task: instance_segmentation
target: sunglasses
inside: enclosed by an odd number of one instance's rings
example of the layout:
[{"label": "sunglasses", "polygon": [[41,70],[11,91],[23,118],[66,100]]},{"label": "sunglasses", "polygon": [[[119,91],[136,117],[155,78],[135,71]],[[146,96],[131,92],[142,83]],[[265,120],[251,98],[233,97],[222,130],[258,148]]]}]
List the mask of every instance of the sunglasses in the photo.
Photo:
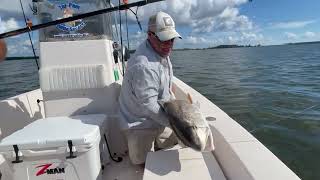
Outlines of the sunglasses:
[{"label": "sunglasses", "polygon": [[169,41],[174,42],[174,38],[171,39],[166,41],[161,41],[157,35],[153,32],[149,31],[157,38],[157,40],[161,42],[165,42]]}]

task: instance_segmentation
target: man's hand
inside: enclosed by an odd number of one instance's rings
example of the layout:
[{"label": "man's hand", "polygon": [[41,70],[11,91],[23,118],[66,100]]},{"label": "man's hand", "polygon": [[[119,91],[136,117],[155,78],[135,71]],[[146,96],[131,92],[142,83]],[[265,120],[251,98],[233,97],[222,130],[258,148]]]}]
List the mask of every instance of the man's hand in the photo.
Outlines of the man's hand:
[{"label": "man's hand", "polygon": [[5,41],[2,39],[0,39],[0,62],[2,62],[5,58],[7,53],[7,49]]}]

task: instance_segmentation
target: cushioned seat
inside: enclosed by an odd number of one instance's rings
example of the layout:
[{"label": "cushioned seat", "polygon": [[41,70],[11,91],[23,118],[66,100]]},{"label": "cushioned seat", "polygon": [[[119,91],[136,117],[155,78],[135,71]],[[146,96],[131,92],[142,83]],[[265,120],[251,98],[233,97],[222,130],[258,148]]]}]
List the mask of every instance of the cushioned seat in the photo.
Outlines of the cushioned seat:
[{"label": "cushioned seat", "polygon": [[67,91],[82,89],[103,88],[109,83],[107,79],[107,74],[105,65],[101,64],[92,64],[90,65],[84,65],[62,66],[54,66],[46,68],[41,68],[39,72],[41,90],[44,92]]}]

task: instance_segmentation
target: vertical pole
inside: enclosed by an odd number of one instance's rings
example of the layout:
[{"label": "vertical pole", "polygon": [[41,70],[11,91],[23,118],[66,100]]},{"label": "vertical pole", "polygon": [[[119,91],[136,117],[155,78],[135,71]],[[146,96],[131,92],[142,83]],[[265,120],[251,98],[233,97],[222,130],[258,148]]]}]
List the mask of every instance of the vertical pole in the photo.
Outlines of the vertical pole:
[{"label": "vertical pole", "polygon": [[[33,53],[37,67],[38,71],[39,70],[39,66],[36,56],[33,43],[31,38],[30,31],[29,29],[28,33],[29,39],[32,47]],[[31,27],[27,25],[27,21],[24,11],[23,6],[21,0],[19,0],[20,2],[21,7],[23,14],[26,26],[28,26],[30,30],[30,28]]]}]

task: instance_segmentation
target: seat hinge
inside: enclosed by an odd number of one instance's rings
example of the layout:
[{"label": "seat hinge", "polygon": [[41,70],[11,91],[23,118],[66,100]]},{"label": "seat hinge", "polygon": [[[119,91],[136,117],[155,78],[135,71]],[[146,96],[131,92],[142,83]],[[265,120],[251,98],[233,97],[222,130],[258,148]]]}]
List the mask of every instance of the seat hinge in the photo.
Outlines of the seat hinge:
[{"label": "seat hinge", "polygon": [[69,156],[66,157],[66,159],[72,159],[77,157],[78,156],[74,155],[73,149],[73,145],[72,140],[68,140],[68,147],[70,152]]},{"label": "seat hinge", "polygon": [[14,163],[20,163],[24,161],[21,159],[20,160],[19,151],[18,145],[13,145],[14,150],[16,158],[17,159],[11,162]]}]

